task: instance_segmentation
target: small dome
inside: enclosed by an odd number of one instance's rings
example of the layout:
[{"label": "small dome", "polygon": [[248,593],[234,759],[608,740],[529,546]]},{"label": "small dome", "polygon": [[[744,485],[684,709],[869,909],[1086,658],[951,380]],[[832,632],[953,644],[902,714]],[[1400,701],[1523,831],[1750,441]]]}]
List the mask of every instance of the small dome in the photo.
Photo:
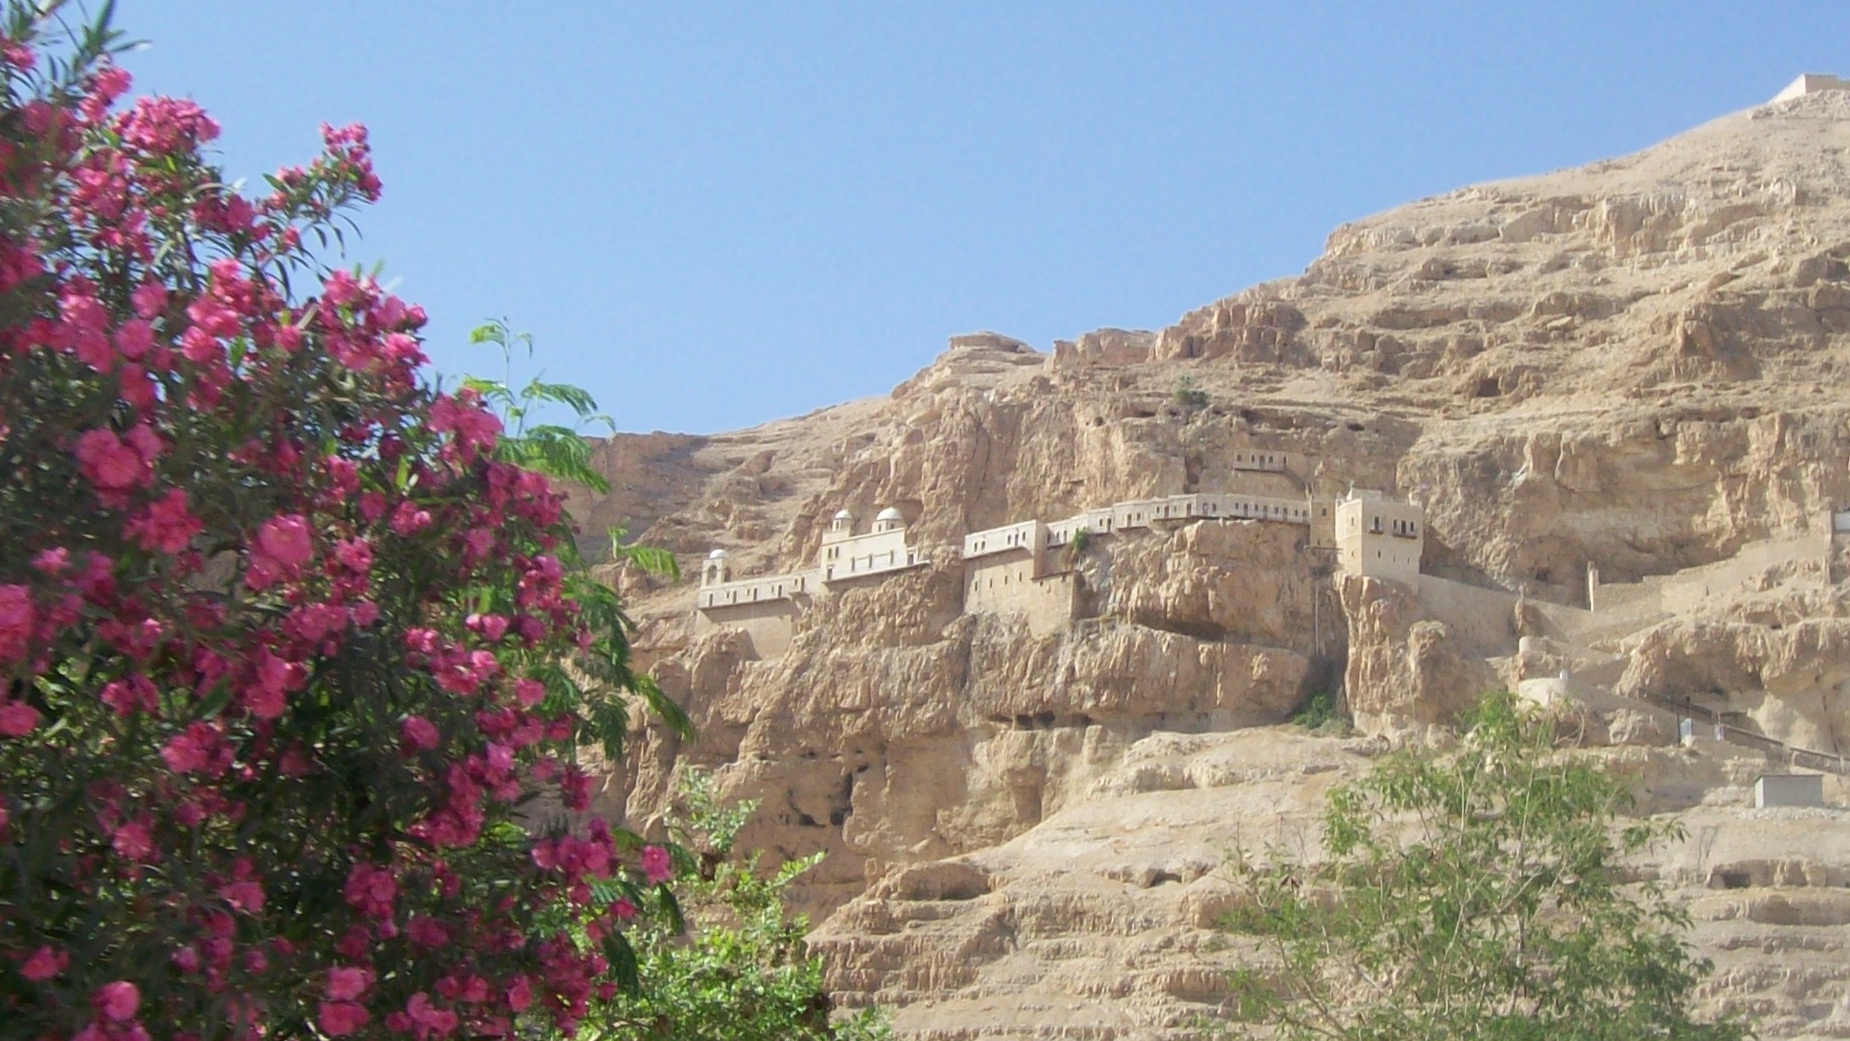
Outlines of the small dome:
[{"label": "small dome", "polygon": [[727,551],[722,548],[716,548],[709,553],[707,559],[712,560],[722,560],[728,557]]},{"label": "small dome", "polygon": [[903,522],[904,518],[900,511],[892,507],[888,507],[879,512],[876,518],[877,521],[898,521]]},{"label": "small dome", "polygon": [[835,513],[833,519],[836,520],[852,520],[853,516],[850,511],[844,508]]}]

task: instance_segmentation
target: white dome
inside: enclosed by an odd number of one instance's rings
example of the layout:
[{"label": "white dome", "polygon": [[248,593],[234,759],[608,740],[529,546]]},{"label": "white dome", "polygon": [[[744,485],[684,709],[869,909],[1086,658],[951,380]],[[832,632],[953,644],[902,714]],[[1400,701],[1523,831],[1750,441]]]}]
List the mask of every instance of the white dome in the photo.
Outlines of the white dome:
[{"label": "white dome", "polygon": [[903,516],[900,511],[892,507],[888,507],[879,512],[876,518],[877,521],[903,521]]},{"label": "white dome", "polygon": [[846,508],[840,510],[834,515],[833,519],[838,520],[853,520],[853,515]]},{"label": "white dome", "polygon": [[726,559],[728,555],[726,550],[722,549],[714,549],[708,555],[708,560],[721,560]]}]

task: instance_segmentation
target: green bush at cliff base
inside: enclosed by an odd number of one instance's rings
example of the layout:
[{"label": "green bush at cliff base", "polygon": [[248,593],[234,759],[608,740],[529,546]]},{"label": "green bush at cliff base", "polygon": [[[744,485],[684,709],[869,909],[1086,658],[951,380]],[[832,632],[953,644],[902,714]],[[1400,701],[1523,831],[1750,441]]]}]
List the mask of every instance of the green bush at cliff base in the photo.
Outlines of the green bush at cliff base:
[{"label": "green bush at cliff base", "polygon": [[578,1036],[589,1041],[652,1039],[680,1041],[880,1041],[891,1035],[873,1009],[831,1022],[831,1003],[823,985],[821,960],[808,954],[803,940],[807,921],[789,914],[787,892],[794,880],[822,860],[822,854],[791,861],[763,875],[758,852],[739,855],[734,846],[739,831],[756,808],[756,803],[721,804],[713,795],[709,776],[693,771],[683,775],[680,792],[681,816],[670,823],[677,833],[677,876],[672,885],[685,917],[685,931],[669,916],[658,916],[630,930],[640,988],[594,1005]]},{"label": "green bush at cliff base", "polygon": [[1235,976],[1234,1031],[1255,1026],[1282,1040],[1636,1041],[1650,1038],[1731,1041],[1751,1035],[1739,1020],[1700,1021],[1691,1010],[1697,984],[1712,968],[1683,939],[1690,918],[1653,883],[1629,886],[1621,863],[1656,843],[1681,837],[1675,823],[1619,817],[1631,803],[1622,781],[1571,752],[1557,749],[1551,720],[1525,714],[1507,693],[1483,699],[1458,750],[1441,758],[1405,752],[1386,757],[1364,779],[1333,790],[1325,813],[1324,860],[1312,863],[1283,850],[1238,858],[1233,866],[1245,898],[1226,928],[1257,938],[1271,964]]}]

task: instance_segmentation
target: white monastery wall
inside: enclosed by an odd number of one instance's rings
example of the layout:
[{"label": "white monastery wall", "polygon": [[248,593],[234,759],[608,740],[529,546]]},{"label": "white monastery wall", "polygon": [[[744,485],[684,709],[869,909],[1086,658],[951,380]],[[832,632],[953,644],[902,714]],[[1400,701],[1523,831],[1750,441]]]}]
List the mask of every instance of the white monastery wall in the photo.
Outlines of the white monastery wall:
[{"label": "white monastery wall", "polygon": [[1801,75],[1771,99],[1773,104],[1806,95],[1828,90],[1850,90],[1850,81],[1828,74],[1807,73]]},{"label": "white monastery wall", "polygon": [[755,656],[764,659],[779,657],[787,650],[792,640],[799,608],[795,600],[783,599],[705,608],[696,613],[696,631],[724,628],[742,632],[748,637]]},{"label": "white monastery wall", "polygon": [[1076,600],[1076,580],[1071,572],[1043,577],[1036,575],[1035,561],[1025,554],[987,555],[966,565],[964,612],[970,614],[1016,615],[1025,617],[1034,636],[1043,636],[1065,629],[1072,621]]},{"label": "white monastery wall", "polygon": [[1231,467],[1236,470],[1271,472],[1295,472],[1300,469],[1301,458],[1294,454],[1279,451],[1255,448],[1236,450]]},{"label": "white monastery wall", "polygon": [[851,538],[823,547],[821,566],[824,582],[899,569],[917,565],[917,552],[906,547],[904,531],[891,531]]},{"label": "white monastery wall", "polygon": [[798,572],[788,574],[765,576],[705,584],[698,590],[696,606],[703,609],[728,607],[769,601],[786,600],[812,593],[816,576],[814,572]]},{"label": "white monastery wall", "polygon": [[1423,510],[1416,504],[1385,499],[1379,492],[1362,492],[1339,502],[1335,512],[1335,535],[1339,552],[1339,565],[1343,571],[1397,581],[1418,592],[1420,580],[1420,564],[1423,551]]},{"label": "white monastery wall", "polygon": [[[1064,556],[1082,532],[1094,536],[1202,520],[1239,520],[1302,524],[1312,528],[1312,544],[1342,543],[1339,521],[1346,504],[1239,493],[1197,493],[1128,501],[1091,509],[1051,524],[1034,519],[966,534],[962,543],[964,612],[1022,615],[1037,636],[1070,626],[1078,600],[1078,582]],[[736,580],[731,577],[724,550],[714,550],[705,563],[695,605],[701,624],[726,626],[748,632],[761,657],[780,655],[789,645],[795,618],[810,597],[930,563],[906,541],[905,522],[896,509],[882,510],[868,533],[855,534],[853,516],[845,509],[836,514],[822,538],[817,569]],[[1352,570],[1417,583],[1422,513],[1417,506],[1392,502],[1370,492],[1367,509],[1390,520],[1393,537],[1347,548],[1352,559],[1375,561]],[[1237,468],[1283,472],[1294,460],[1284,453],[1255,450],[1241,455]],[[1460,608],[1460,623],[1483,620]]]},{"label": "white monastery wall", "polygon": [[989,554],[1011,553],[1021,551],[1037,554],[1048,544],[1048,527],[1037,520],[1030,520],[1002,527],[970,533],[964,539],[963,556],[966,560]]}]

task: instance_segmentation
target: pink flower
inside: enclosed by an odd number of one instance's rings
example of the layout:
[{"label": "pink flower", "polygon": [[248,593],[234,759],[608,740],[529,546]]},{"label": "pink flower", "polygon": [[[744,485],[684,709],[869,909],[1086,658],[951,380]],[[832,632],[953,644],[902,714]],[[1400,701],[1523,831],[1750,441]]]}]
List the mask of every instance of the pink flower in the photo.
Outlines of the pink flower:
[{"label": "pink flower", "polygon": [[246,575],[246,584],[254,590],[263,590],[283,577],[293,577],[313,557],[313,545],[307,520],[298,513],[270,518],[260,529],[249,550],[250,562]]},{"label": "pink flower", "polygon": [[22,701],[0,701],[0,737],[22,737],[32,732],[38,726],[40,715],[36,709]]},{"label": "pink flower", "polygon": [[131,982],[119,980],[102,985],[92,996],[93,1007],[106,1018],[118,1024],[134,1018],[140,999],[138,988]]},{"label": "pink flower", "polygon": [[159,708],[158,691],[146,676],[135,675],[125,679],[113,680],[106,684],[100,693],[100,700],[119,716],[126,717],[138,711],[153,712]]},{"label": "pink flower", "polygon": [[114,365],[114,352],[106,335],[107,313],[94,297],[86,294],[68,293],[61,302],[62,327],[61,332],[66,346],[82,361],[98,372],[108,372]]},{"label": "pink flower", "polygon": [[344,899],[350,906],[375,919],[389,919],[392,915],[392,907],[396,894],[396,883],[390,871],[360,862],[351,870],[344,888]]},{"label": "pink flower", "polygon": [[335,547],[335,557],[342,567],[356,575],[365,575],[370,571],[373,560],[372,547],[363,539],[356,538],[339,541]]},{"label": "pink flower", "polygon": [[391,529],[399,535],[408,537],[429,526],[433,519],[430,511],[418,509],[414,502],[406,500],[394,512],[390,522]]},{"label": "pink flower", "polygon": [[170,769],[181,774],[200,772],[217,777],[230,765],[230,750],[225,747],[222,735],[211,723],[197,722],[169,740],[160,753]]},{"label": "pink flower", "polygon": [[492,449],[502,428],[500,420],[483,406],[478,395],[467,389],[454,398],[441,394],[430,408],[429,428],[436,432],[452,432],[465,460],[473,459],[480,452]]},{"label": "pink flower", "polygon": [[545,687],[540,682],[530,679],[523,679],[516,682],[514,689],[515,698],[520,705],[531,708],[539,704],[546,696]]},{"label": "pink flower", "polygon": [[313,551],[308,524],[300,514],[273,517],[263,525],[258,534],[256,549],[264,556],[286,567],[299,568],[311,559]]},{"label": "pink flower", "polygon": [[401,736],[406,745],[415,750],[428,750],[437,747],[441,736],[436,726],[427,719],[418,715],[411,715],[405,720],[401,729]]},{"label": "pink flower", "polygon": [[48,575],[56,575],[60,573],[69,565],[70,551],[64,547],[54,547],[44,550],[35,556],[32,565],[36,570]]},{"label": "pink flower", "polygon": [[172,554],[180,552],[203,530],[204,524],[188,510],[186,491],[175,488],[149,506],[147,510],[130,521],[124,532],[144,549]]},{"label": "pink flower", "polygon": [[611,911],[620,921],[628,921],[634,919],[638,912],[636,905],[626,897],[620,897],[612,904]]},{"label": "pink flower", "polygon": [[149,282],[141,285],[133,292],[131,298],[134,309],[138,317],[144,320],[151,320],[160,315],[166,307],[167,291],[164,286],[157,282]]},{"label": "pink flower", "polygon": [[459,1021],[456,1013],[434,1006],[425,992],[418,992],[411,997],[404,1011],[420,1041],[427,1041],[431,1038],[445,1036],[455,1031]]},{"label": "pink flower", "polygon": [[374,982],[374,974],[370,971],[362,968],[337,966],[330,969],[328,974],[327,993],[329,998],[338,1001],[349,1001],[359,998]]},{"label": "pink flower", "polygon": [[356,1032],[370,1020],[370,1015],[362,1005],[348,1001],[322,1001],[318,1008],[317,1022],[324,1033],[331,1037],[341,1037]]},{"label": "pink flower", "polygon": [[672,874],[671,858],[667,850],[659,846],[646,846],[642,852],[640,860],[645,876],[650,884],[659,884],[668,880]]},{"label": "pink flower", "polygon": [[466,620],[466,626],[472,630],[478,632],[489,642],[499,642],[507,631],[509,623],[507,617],[497,614],[470,614]]},{"label": "pink flower", "polygon": [[506,991],[507,1004],[510,1010],[518,1013],[527,1009],[532,1004],[532,987],[527,978],[523,976],[515,981]]},{"label": "pink flower", "polygon": [[592,783],[591,776],[573,765],[567,765],[564,770],[559,781],[562,799],[568,808],[577,811],[588,810]]},{"label": "pink flower", "polygon": [[145,815],[117,828],[111,837],[111,846],[118,854],[132,861],[145,862],[154,859],[155,848],[151,833],[152,821]]},{"label": "pink flower", "polygon": [[153,343],[153,333],[151,323],[142,319],[130,319],[122,324],[115,333],[116,347],[123,357],[133,361],[138,361],[143,358]]},{"label": "pink flower", "polygon": [[[97,428],[86,432],[78,438],[75,452],[83,475],[105,496],[114,496],[150,482],[152,478],[152,460],[158,453],[158,440],[155,452],[145,452],[137,445],[126,441],[107,428]],[[146,431],[146,426],[137,426],[136,430]]]},{"label": "pink flower", "polygon": [[253,658],[250,672],[241,688],[242,705],[258,719],[275,719],[281,716],[286,706],[287,693],[301,688],[306,680],[306,670],[302,664],[279,658],[266,647],[259,649]]},{"label": "pink flower", "polygon": [[32,982],[42,982],[56,976],[68,966],[70,958],[68,952],[61,950],[55,950],[49,946],[40,946],[20,967],[20,974]]},{"label": "pink flower", "polygon": [[236,910],[254,914],[261,911],[266,901],[266,895],[260,884],[254,881],[242,880],[228,883],[219,889],[219,894],[230,906]]},{"label": "pink flower", "polygon": [[36,611],[30,588],[23,585],[0,585],[0,664],[22,660],[28,655],[36,619]]},{"label": "pink flower", "polygon": [[442,947],[451,941],[450,931],[433,918],[422,916],[412,918],[407,924],[406,935],[413,945],[427,949],[434,949]]}]

